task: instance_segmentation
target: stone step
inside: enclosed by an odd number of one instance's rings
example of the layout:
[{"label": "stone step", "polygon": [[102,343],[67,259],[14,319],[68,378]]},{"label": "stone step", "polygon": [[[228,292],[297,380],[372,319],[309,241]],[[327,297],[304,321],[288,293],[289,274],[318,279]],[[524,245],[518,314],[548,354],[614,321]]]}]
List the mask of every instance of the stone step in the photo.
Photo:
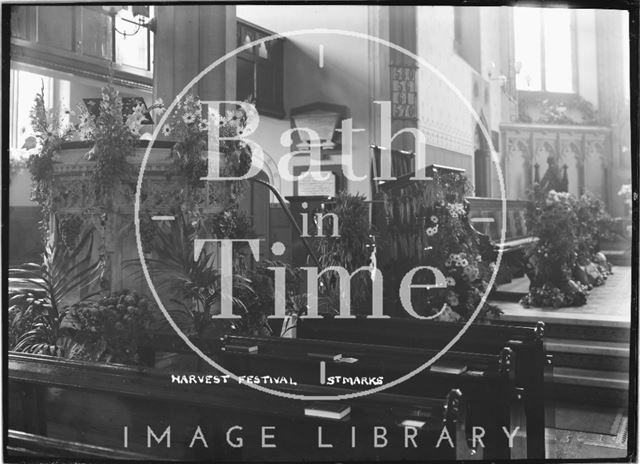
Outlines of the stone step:
[{"label": "stone step", "polygon": [[[545,322],[545,339],[551,339],[568,341],[599,342],[618,343],[629,347],[631,334],[629,318],[610,315],[604,312],[598,313],[581,313],[550,309],[524,308],[518,303],[503,302],[490,302],[499,306],[504,312],[497,324],[515,324],[534,325],[539,321]],[[580,347],[587,347],[589,343],[582,343]]]},{"label": "stone step", "polygon": [[568,367],[606,371],[629,372],[629,356],[630,352],[628,344],[602,341],[578,340],[567,340],[561,339],[545,338],[545,346],[547,353],[553,355],[553,365],[559,367]]},{"label": "stone step", "polygon": [[619,372],[603,372],[598,370],[561,367],[554,367],[553,372],[553,385],[561,384],[578,385],[589,387],[608,388],[627,391],[629,386],[629,378],[628,373]]},{"label": "stone step", "polygon": [[545,338],[553,338],[567,340],[605,341],[630,344],[630,335],[632,279],[631,266],[614,266],[611,274],[604,285],[591,289],[585,305],[577,307],[555,308],[525,308],[518,303],[518,297],[528,290],[528,279],[518,279],[509,284],[502,285],[493,293],[491,303],[496,305],[504,312],[499,323],[515,323],[534,324],[538,321],[545,321]]},{"label": "stone step", "polygon": [[552,395],[555,400],[568,400],[575,401],[579,398],[581,404],[616,406],[624,407],[628,404],[629,396],[629,372],[618,372],[557,366],[553,370],[553,376],[545,386]]},{"label": "stone step", "polygon": [[585,354],[629,358],[630,349],[628,344],[624,343],[606,342],[598,342],[582,340],[568,340],[551,338],[547,337],[545,341],[545,345],[548,351],[553,352],[561,352]]},{"label": "stone step", "polygon": [[609,262],[613,265],[618,266],[631,266],[631,249],[625,250],[602,250],[602,252],[606,257]]}]

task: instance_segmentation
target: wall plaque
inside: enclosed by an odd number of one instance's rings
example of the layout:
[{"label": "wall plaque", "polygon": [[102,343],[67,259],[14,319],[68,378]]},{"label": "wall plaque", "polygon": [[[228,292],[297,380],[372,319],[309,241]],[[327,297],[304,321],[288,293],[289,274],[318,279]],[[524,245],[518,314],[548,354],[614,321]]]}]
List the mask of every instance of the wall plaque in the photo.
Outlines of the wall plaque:
[{"label": "wall plaque", "polygon": [[321,175],[330,174],[330,178],[325,181],[315,179],[309,172],[300,176],[297,183],[297,196],[315,196],[336,197],[336,177],[335,173],[328,171],[323,171]]}]

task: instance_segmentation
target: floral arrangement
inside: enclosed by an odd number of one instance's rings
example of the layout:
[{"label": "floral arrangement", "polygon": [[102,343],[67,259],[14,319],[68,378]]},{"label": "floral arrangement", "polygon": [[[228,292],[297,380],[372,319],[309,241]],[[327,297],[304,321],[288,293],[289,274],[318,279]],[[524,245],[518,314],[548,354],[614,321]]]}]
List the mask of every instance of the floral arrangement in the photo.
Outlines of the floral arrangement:
[{"label": "floral arrangement", "polygon": [[[487,239],[484,243],[477,231],[470,226],[468,216],[468,209],[463,202],[444,202],[436,202],[431,209],[427,211],[425,244],[426,250],[426,262],[442,271],[446,279],[447,289],[443,291],[429,291],[425,303],[434,312],[441,311],[448,320],[467,320],[475,310],[487,288],[487,284],[494,269],[494,256],[492,248]],[[481,319],[487,316],[497,317],[500,313],[498,308],[487,304],[481,313]]]},{"label": "floral arrangement", "polygon": [[[63,142],[70,139],[74,132],[74,127],[68,123],[68,117],[53,109],[47,110],[45,105],[44,86],[36,95],[30,113],[30,118],[35,140],[30,148],[31,154],[27,157],[26,165],[31,175],[33,183],[32,194],[32,200],[40,204],[47,214],[51,206],[51,197],[50,192],[54,162],[57,160],[59,150]],[[67,110],[64,114],[71,114]]]},{"label": "floral arrangement", "polygon": [[[203,183],[200,179],[207,176],[207,147],[209,127],[208,117],[203,116],[203,106],[199,98],[191,94],[187,94],[170,115],[167,122],[162,129],[162,135],[178,140],[173,147],[171,155],[174,161],[175,172],[183,177],[187,186],[193,188],[202,187]],[[251,153],[246,143],[239,141],[220,141],[220,151],[224,157],[221,167],[221,176],[239,176],[247,172],[251,163]],[[220,137],[234,137],[242,133],[248,121],[255,116],[236,109],[227,111],[224,116],[218,115]]]},{"label": "floral arrangement", "polygon": [[530,292],[520,302],[525,306],[539,306],[556,307],[581,305],[586,302],[586,288],[571,279],[573,268],[578,264],[578,223],[576,198],[569,193],[551,190],[545,195],[536,184],[534,188],[534,197],[528,208],[526,217],[528,230],[538,238],[538,242],[528,250],[527,256],[532,268],[528,274],[530,281]]},{"label": "floral arrangement", "polygon": [[[97,161],[93,176],[97,194],[106,196],[117,181],[127,179],[132,169],[125,159],[134,154],[136,141],[140,138],[140,132],[145,113],[142,105],[137,105],[127,117],[123,117],[123,103],[118,91],[110,83],[101,90],[101,99],[97,116],[92,113],[84,106],[79,107],[78,113],[79,123],[75,126],[68,121],[72,111],[65,111],[63,115],[52,109],[46,110],[43,89],[36,95],[30,115],[31,123],[35,136],[35,142],[31,148],[33,152],[25,162],[33,181],[32,199],[49,211],[51,207],[51,186],[53,170],[62,143],[78,136],[83,140],[94,142],[94,146],[86,155],[87,159]],[[162,101],[153,104],[148,110],[163,108]]]},{"label": "floral arrangement", "polygon": [[[399,284],[386,276],[403,275],[411,268],[426,265],[436,267],[446,276],[447,289],[431,289],[419,302],[417,296],[412,297],[414,308],[422,315],[450,321],[467,320],[475,310],[480,302],[494,268],[495,253],[488,237],[482,235],[471,226],[468,217],[468,204],[464,199],[472,190],[464,174],[453,171],[434,172],[434,181],[414,182],[399,189],[394,189],[385,193],[385,225],[383,233],[384,243],[389,244],[380,251],[382,266],[388,268],[389,272],[384,269],[385,283],[392,286],[386,294],[390,294]],[[500,313],[498,308],[485,304],[478,318],[497,317]],[[420,282],[420,274],[416,274],[416,283],[429,283],[425,275]]]},{"label": "floral arrangement", "polygon": [[610,219],[604,210],[602,202],[588,195],[578,198],[567,192],[545,191],[535,184],[526,218],[528,230],[540,240],[529,249],[527,255],[531,268],[528,274],[530,281],[530,291],[521,301],[522,305],[549,307],[578,306],[586,303],[588,291],[593,285],[602,285],[610,270],[603,255],[598,253],[599,242],[606,232]]},{"label": "floral arrangement", "polygon": [[623,197],[624,199],[625,204],[631,209],[632,203],[632,188],[631,184],[623,184],[618,192],[618,195]]},{"label": "floral arrangement", "polygon": [[[550,124],[579,125],[597,124],[597,112],[591,103],[578,95],[572,95],[561,99],[537,98],[529,99],[519,105],[519,118],[520,122]],[[529,112],[530,106],[538,106],[539,114],[534,120]]]},{"label": "floral arrangement", "polygon": [[151,320],[151,314],[147,298],[125,289],[97,299],[85,300],[75,304],[68,308],[62,320],[60,327],[61,332],[66,333],[71,341],[66,342],[66,358],[133,364],[140,363],[138,349],[148,331]]},{"label": "floral arrangement", "polygon": [[[135,156],[135,149],[136,141],[140,139],[140,131],[145,115],[143,105],[137,105],[129,115],[125,118],[123,114],[123,103],[118,91],[110,84],[101,89],[101,99],[98,114],[94,115],[85,107],[80,108],[78,130],[81,139],[94,142],[93,148],[87,153],[86,158],[96,162],[93,178],[96,186],[96,193],[102,196],[107,195],[118,181],[125,181],[133,174],[131,165],[127,161],[127,157]],[[162,102],[158,101],[148,109],[163,108]]]},{"label": "floral arrangement", "polygon": [[633,193],[631,184],[623,184],[618,192],[618,195],[624,197],[624,203],[626,206],[626,212],[629,223],[628,222],[625,231],[627,237],[631,237],[632,230],[632,226],[630,222],[632,211],[632,206],[633,202],[632,197]]}]

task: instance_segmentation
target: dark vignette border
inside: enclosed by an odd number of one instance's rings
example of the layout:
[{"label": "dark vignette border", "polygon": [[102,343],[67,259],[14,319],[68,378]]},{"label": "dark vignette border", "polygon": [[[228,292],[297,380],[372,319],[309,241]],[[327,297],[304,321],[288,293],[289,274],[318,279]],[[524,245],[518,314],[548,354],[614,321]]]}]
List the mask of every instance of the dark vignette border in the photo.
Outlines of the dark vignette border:
[{"label": "dark vignette border", "polygon": [[[640,106],[639,44],[640,34],[640,3],[636,0],[608,0],[605,4],[600,0],[565,0],[561,2],[536,0],[432,0],[421,4],[456,6],[549,6],[553,5],[584,9],[610,9],[625,10],[629,12],[630,108],[632,191],[632,275],[630,364],[627,456],[622,458],[564,459],[545,459],[550,463],[576,463],[637,462],[638,456],[638,390],[638,306],[639,302],[638,269],[639,261],[638,252],[640,205],[639,196],[640,165],[638,159],[640,152],[638,127]],[[1,78],[2,126],[1,130],[2,156],[1,166],[2,186],[1,194],[2,220],[0,231],[1,246],[2,296],[0,307],[2,311],[2,327],[7,328],[8,289],[9,203],[9,117],[10,53],[10,19],[12,5],[21,5],[17,3],[2,3],[1,17],[2,39],[2,67]],[[3,331],[2,338],[2,382],[3,400],[2,404],[3,460],[7,461],[5,441],[8,434],[8,395],[6,389],[8,382],[8,340]],[[277,5],[303,3],[338,5],[346,1],[275,1],[226,2],[238,4]],[[402,5],[419,3],[402,1],[396,2],[388,0],[368,1],[354,0],[348,4]],[[189,4],[205,4],[213,2],[184,1],[180,2],[138,2],[153,5],[170,3]],[[47,6],[70,4],[87,4],[91,2],[46,2]],[[88,463],[101,463],[132,462],[113,460],[82,460]],[[38,458],[24,458],[19,462],[44,462]],[[524,464],[534,464],[540,461],[527,459],[517,461]],[[122,1],[103,1],[91,3],[107,4],[121,4]],[[55,459],[48,462],[79,462],[75,460]],[[35,6],[40,3],[28,3]]]}]

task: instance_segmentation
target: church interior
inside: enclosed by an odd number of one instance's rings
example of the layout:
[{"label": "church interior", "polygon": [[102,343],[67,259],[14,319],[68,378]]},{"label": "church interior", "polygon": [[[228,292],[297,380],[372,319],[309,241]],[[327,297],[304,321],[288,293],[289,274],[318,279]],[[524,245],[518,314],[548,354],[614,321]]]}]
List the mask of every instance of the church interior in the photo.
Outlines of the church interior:
[{"label": "church interior", "polygon": [[639,9],[595,9],[561,6],[449,6],[358,4],[136,4],[131,5],[67,4],[5,4],[5,115],[6,259],[8,270],[5,291],[5,460],[44,459],[240,462],[363,461],[629,460],[636,452],[637,277],[632,216],[637,220],[637,194],[632,192],[633,115],[638,106],[631,96],[633,37],[628,30]]}]

